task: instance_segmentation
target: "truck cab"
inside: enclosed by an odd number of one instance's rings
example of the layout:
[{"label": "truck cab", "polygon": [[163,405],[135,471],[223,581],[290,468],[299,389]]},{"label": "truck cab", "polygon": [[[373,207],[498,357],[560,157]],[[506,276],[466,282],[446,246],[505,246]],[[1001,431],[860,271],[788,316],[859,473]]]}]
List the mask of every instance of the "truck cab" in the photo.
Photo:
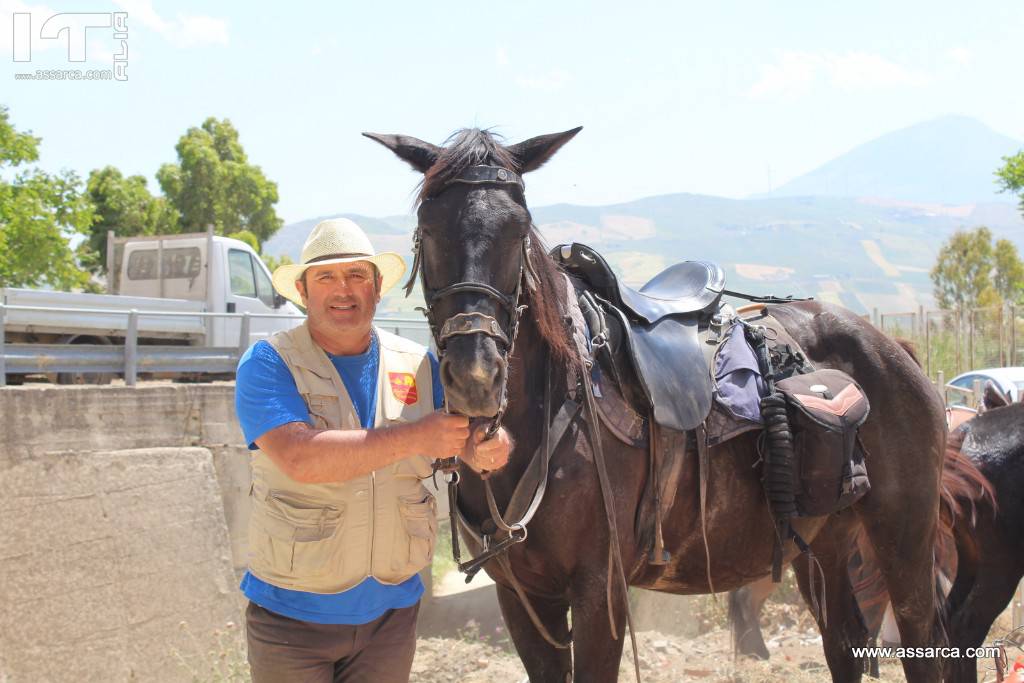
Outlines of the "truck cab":
[{"label": "truck cab", "polygon": [[[220,313],[249,313],[251,317],[249,328],[249,345],[278,331],[296,326],[303,320],[302,310],[273,291],[269,270],[252,248],[242,241],[212,234],[198,233],[158,237],[115,238],[108,240],[109,292],[120,296],[166,298],[202,302],[206,311]],[[207,338],[202,345],[220,347],[240,345],[241,319],[233,317],[207,318]]]}]

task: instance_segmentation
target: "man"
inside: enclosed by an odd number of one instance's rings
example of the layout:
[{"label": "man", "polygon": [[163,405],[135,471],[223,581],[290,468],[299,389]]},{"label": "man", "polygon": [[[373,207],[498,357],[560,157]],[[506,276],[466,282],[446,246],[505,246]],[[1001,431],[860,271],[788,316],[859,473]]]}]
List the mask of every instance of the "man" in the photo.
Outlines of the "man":
[{"label": "man", "polygon": [[304,246],[300,264],[283,265],[274,272],[273,285],[283,296],[307,308],[306,323],[253,345],[240,360],[236,386],[236,409],[247,440],[253,450],[249,566],[240,586],[250,601],[246,615],[249,658],[255,683],[286,681],[407,681],[414,653],[418,603],[424,589],[417,573],[431,562],[436,530],[435,501],[422,482],[430,478],[432,460],[460,453],[468,466],[481,471],[497,469],[506,464],[511,443],[506,432],[467,451],[468,419],[436,410],[444,403],[436,359],[421,346],[373,327],[372,320],[381,295],[402,278],[406,264],[396,253],[376,254],[364,232],[351,220],[337,219],[318,223]]}]

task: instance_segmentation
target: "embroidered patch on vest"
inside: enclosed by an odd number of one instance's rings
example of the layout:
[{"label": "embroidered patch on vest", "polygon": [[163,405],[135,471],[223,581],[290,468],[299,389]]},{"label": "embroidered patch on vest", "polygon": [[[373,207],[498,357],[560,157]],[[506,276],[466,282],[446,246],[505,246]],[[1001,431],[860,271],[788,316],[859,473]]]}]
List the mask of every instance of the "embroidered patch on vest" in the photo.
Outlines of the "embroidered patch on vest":
[{"label": "embroidered patch on vest", "polygon": [[414,375],[410,373],[388,372],[392,392],[396,399],[407,405],[411,405],[417,402],[418,398],[418,394]]}]

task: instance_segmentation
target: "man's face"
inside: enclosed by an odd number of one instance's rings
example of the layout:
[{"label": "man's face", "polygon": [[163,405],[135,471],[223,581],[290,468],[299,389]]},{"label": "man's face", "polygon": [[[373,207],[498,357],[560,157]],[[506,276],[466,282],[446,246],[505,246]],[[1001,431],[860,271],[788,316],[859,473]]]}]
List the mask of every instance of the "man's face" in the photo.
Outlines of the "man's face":
[{"label": "man's face", "polygon": [[381,280],[372,264],[366,261],[308,267],[305,273],[305,286],[301,279],[296,285],[303,299],[311,323],[322,329],[349,333],[370,329],[379,295]]}]

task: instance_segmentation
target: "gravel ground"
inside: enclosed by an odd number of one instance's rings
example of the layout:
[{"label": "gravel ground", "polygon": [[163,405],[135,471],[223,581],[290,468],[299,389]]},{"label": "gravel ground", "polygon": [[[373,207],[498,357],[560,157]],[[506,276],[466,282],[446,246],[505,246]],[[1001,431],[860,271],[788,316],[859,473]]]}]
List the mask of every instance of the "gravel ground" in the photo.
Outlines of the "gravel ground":
[{"label": "gravel ground", "polygon": [[[730,633],[721,627],[691,638],[646,631],[638,633],[641,673],[645,683],[817,683],[830,680],[821,647],[821,639],[808,612],[799,605],[768,604],[762,623],[771,624],[764,633],[772,658],[766,662],[745,661],[733,662]],[[516,654],[508,648],[507,641],[500,643],[488,642],[476,636],[471,629],[460,638],[423,638],[419,640],[411,680],[420,683],[520,683],[526,681],[526,675]],[[879,682],[892,683],[905,681],[899,661],[881,662]],[[627,640],[620,668],[619,680],[625,682],[634,680],[631,652]],[[1004,614],[992,629],[992,638],[1009,632],[1009,614]],[[991,662],[981,662],[979,666],[979,683],[995,681],[994,673],[988,670]],[[1009,653],[1011,660],[1021,652]]]}]

